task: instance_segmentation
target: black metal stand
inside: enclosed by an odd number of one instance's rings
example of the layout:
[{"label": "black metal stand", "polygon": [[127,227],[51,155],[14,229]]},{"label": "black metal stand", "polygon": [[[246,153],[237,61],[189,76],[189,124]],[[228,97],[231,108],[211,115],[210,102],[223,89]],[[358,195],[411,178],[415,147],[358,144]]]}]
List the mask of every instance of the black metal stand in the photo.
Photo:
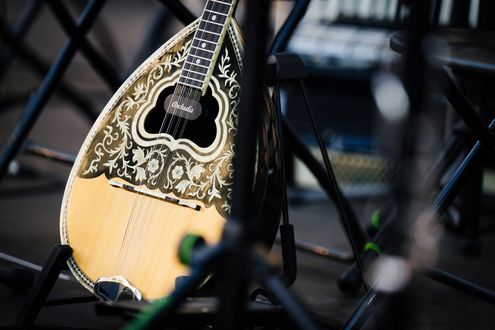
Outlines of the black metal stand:
[{"label": "black metal stand", "polygon": [[[444,91],[448,100],[470,129],[470,134],[478,139],[450,179],[443,187],[430,207],[421,214],[426,214],[425,223],[430,223],[444,214],[462,189],[466,187],[468,180],[472,174],[477,175],[485,157],[493,152],[493,130],[495,126],[495,118],[487,128],[475,113],[473,108],[448,76],[450,83],[446,85],[450,89]],[[394,329],[399,328],[407,322],[407,316],[411,311],[411,307],[406,305],[412,296],[410,285],[406,284],[403,288],[389,293],[381,292],[380,294],[371,289],[362,300],[345,329],[354,329],[359,328],[367,318],[371,310],[375,311],[376,318],[386,320],[376,329]],[[411,42],[411,48],[406,51],[407,58],[406,67],[411,75],[406,80],[406,86],[410,95],[413,96],[412,114],[417,116],[423,105],[424,72],[426,66],[422,52],[421,41],[424,35],[426,25],[424,20],[427,6],[425,1],[419,1],[413,5],[412,15],[414,26]],[[432,267],[427,267],[424,271],[425,275],[434,280],[455,289],[493,304],[495,300],[495,292],[487,289],[458,276]],[[382,249],[385,244],[392,245],[392,253],[404,256],[404,251],[397,242],[397,237],[402,238],[400,234],[410,230],[410,223],[403,223],[409,215],[405,213],[406,208],[399,212],[398,216],[391,217],[378,233],[375,241]],[[439,174],[461,149],[463,143],[457,137],[448,142],[445,151],[441,155],[446,157],[436,162],[428,177],[431,181],[431,175]],[[420,157],[413,151],[410,145],[405,148],[414,161]],[[479,177],[475,177],[475,189],[477,193],[474,198],[479,202]],[[409,132],[408,141],[415,141],[413,132]],[[418,197],[414,193],[405,196],[413,200]],[[404,200],[402,206],[407,206],[410,201]],[[479,205],[472,205],[475,209],[479,212]],[[402,185],[411,180],[403,179]],[[413,75],[410,71],[418,71]],[[412,169],[410,176],[415,173]],[[411,190],[403,187],[402,189]]]},{"label": "black metal stand", "polygon": [[[432,203],[432,207],[438,217],[442,217],[455,199],[460,196],[461,227],[459,229],[466,239],[464,243],[463,250],[466,254],[475,255],[480,252],[481,246],[477,238],[477,231],[480,214],[480,208],[483,159],[494,154],[495,137],[493,122],[487,126],[477,114],[475,109],[463,93],[448,70],[443,67],[439,69],[430,69],[435,73],[436,85],[466,126],[466,128],[456,128],[444,147],[441,153],[424,179],[422,185],[425,186],[438,181],[438,179],[453,162],[467,150],[465,159],[457,168],[457,170],[438,195],[436,200]],[[339,279],[339,287],[345,292],[354,292],[359,289],[360,281],[357,266],[353,265]],[[385,225],[378,234],[370,243],[383,250],[390,239]],[[377,254],[373,249],[363,253],[364,264],[368,265]],[[384,216],[382,220],[385,223],[389,221],[389,216]],[[466,148],[471,144],[478,139],[472,148]],[[396,50],[400,49],[396,46],[391,46]],[[402,53],[408,50],[400,48]]]},{"label": "black metal stand", "polygon": [[71,18],[70,13],[61,0],[49,0],[47,3],[62,27],[68,36],[77,43],[78,48],[94,69],[106,83],[111,91],[116,91],[121,84],[121,80],[118,74],[113,68],[113,64],[100,54],[86,39],[84,31],[80,31],[75,22]]},{"label": "black metal stand", "polygon": [[[21,15],[20,19],[15,25],[10,34],[11,38],[15,40],[19,40],[23,38],[38,14],[42,4],[42,0],[32,0],[26,7]],[[12,50],[10,45],[6,45],[2,50],[0,65],[0,79],[2,78],[11,62],[12,58]]]},{"label": "black metal stand", "polygon": [[[96,300],[95,296],[90,296],[70,298],[55,300],[46,300],[58,278],[63,270],[67,269],[67,261],[70,257],[72,253],[72,249],[67,245],[55,245],[45,263],[41,271],[36,278],[34,283],[29,291],[25,301],[18,313],[15,320],[15,324],[6,326],[1,326],[0,329],[10,329],[45,328],[41,325],[35,325],[35,321],[42,307],[47,306],[91,302]],[[71,329],[80,329],[82,328],[59,327],[54,327],[50,326],[50,328]]]},{"label": "black metal stand", "polygon": [[[36,51],[31,48],[22,41],[25,33],[36,16],[43,2],[39,0],[32,0],[27,7],[21,18],[14,28],[10,29],[4,21],[0,18],[0,33],[7,46],[5,52],[9,55],[4,57],[5,61],[2,61],[2,65],[0,73],[0,77],[3,75],[11,61],[12,55],[16,55],[21,60],[31,69],[33,73],[43,78],[46,76],[50,69],[49,65],[41,57]],[[80,111],[83,116],[92,122],[96,119],[97,114],[93,107],[87,99],[81,96],[70,86],[61,80],[56,91],[64,99],[70,102],[74,105],[76,110]],[[3,105],[11,106],[25,101],[28,97],[24,96],[22,97],[14,98],[8,102],[4,101]]]},{"label": "black metal stand", "polygon": [[[337,186],[333,186],[329,180],[327,171],[314,156],[285,119],[279,116],[281,124],[281,139],[285,140],[284,147],[284,152],[295,155],[304,163],[316,178],[331,200],[337,205],[340,197],[344,211],[340,212],[341,225],[345,228],[343,214],[347,215],[349,232],[360,251],[368,240],[350,204]],[[277,54],[285,49],[292,34],[304,15],[311,0],[295,0],[294,6],[273,41],[268,55],[273,57],[276,53],[279,57],[266,66],[266,80],[268,85],[273,85],[277,82],[306,78],[307,73],[301,60],[290,55]],[[295,241],[295,245],[298,249],[333,259],[348,262],[354,258],[350,255],[330,248],[317,247],[308,243]],[[194,21],[195,17],[179,0],[167,1],[159,0],[186,26]],[[283,225],[281,231],[290,231],[289,226]],[[317,248],[311,251],[310,246]],[[287,245],[286,249],[291,249]],[[275,95],[275,99],[279,98]]]},{"label": "black metal stand", "polygon": [[[473,169],[479,166],[484,153],[488,155],[488,151],[481,147],[481,143],[477,141],[449,180],[444,186],[432,204],[431,208],[437,218],[441,218],[461,191],[465,186],[472,173]],[[346,272],[340,280],[346,291],[354,291],[360,286],[360,280],[358,270],[355,265]],[[390,237],[390,224],[393,219],[385,219],[385,223],[372,241],[372,242],[382,250],[386,247]],[[375,258],[377,254],[375,250],[369,250],[363,254],[362,258],[365,265],[368,265]],[[495,128],[495,118],[489,126],[490,130]]]},{"label": "black metal stand", "polygon": [[264,49],[268,16],[268,2],[263,0],[248,1],[247,16],[248,25],[246,30],[247,44],[239,114],[239,126],[236,138],[236,155],[234,160],[235,176],[231,217],[225,226],[222,240],[217,246],[201,249],[193,253],[191,263],[194,272],[177,286],[176,290],[149,315],[145,315],[137,319],[130,328],[141,329],[152,329],[165,325],[167,316],[199,283],[203,277],[214,269],[222,280],[223,286],[220,292],[219,308],[223,314],[217,321],[218,327],[222,329],[241,328],[245,321],[244,308],[245,310],[247,284],[249,280],[256,279],[270,291],[288,312],[289,315],[299,328],[308,329],[316,329],[313,322],[287,290],[281,280],[273,273],[264,260],[253,248],[253,228],[249,220],[251,215],[251,190],[254,173],[256,130],[258,123],[258,109],[262,99],[264,56]]},{"label": "black metal stand", "polygon": [[[51,0],[49,4],[57,14],[65,28],[73,34],[68,41],[52,66],[48,69],[35,53],[23,45],[21,41],[27,29],[41,7],[42,1],[32,0],[15,29],[11,32],[2,20],[0,23],[0,31],[11,48],[3,52],[3,60],[0,74],[4,73],[9,63],[11,51],[20,55],[37,73],[46,75],[37,92],[29,101],[7,144],[5,149],[0,156],[0,181],[5,175],[9,164],[22,149],[30,153],[67,163],[72,163],[75,158],[71,155],[50,149],[25,140],[47,101],[57,85],[61,85],[59,91],[67,96],[93,120],[97,117],[89,110],[91,108],[86,100],[78,96],[74,91],[64,84],[60,84],[61,77],[75,55],[80,43],[89,55],[90,63],[105,63],[102,59],[84,39],[84,35],[91,29],[105,1],[92,0],[85,8],[76,26],[74,24],[64,6],[59,1]],[[31,290],[25,303],[16,320],[17,325],[28,325],[32,324],[71,252],[69,246],[56,246]],[[115,77],[109,65],[98,65],[97,71],[110,80]],[[1,280],[7,285],[16,286],[18,281],[11,281],[6,277]],[[2,270],[4,274],[10,275],[8,270]],[[68,303],[72,299],[69,299],[59,303]],[[55,304],[58,302],[50,302],[49,304]],[[119,83],[115,80],[115,86]]]},{"label": "black metal stand", "polygon": [[[223,311],[232,308],[226,315],[230,316],[222,322],[224,329],[242,324],[243,299],[238,298],[245,295],[245,283],[250,279],[256,279],[269,290],[274,297],[284,306],[297,325],[302,328],[315,328],[310,318],[286,290],[284,284],[291,284],[295,278],[296,267],[293,229],[287,219],[281,227],[281,231],[284,259],[284,272],[281,279],[272,272],[259,255],[248,247],[251,243],[250,231],[247,223],[240,226],[235,218],[245,219],[249,217],[249,202],[244,200],[236,207],[238,213],[225,229],[225,244],[210,249],[212,252],[198,252],[201,256],[196,264],[196,271],[179,284],[176,293],[170,297],[176,301],[186,296],[186,292],[196,287],[197,281],[205,275],[205,269],[210,272],[210,265],[216,263],[218,257],[227,258],[227,264],[231,263],[228,280],[224,281],[229,287],[224,289],[220,307]],[[74,43],[69,49],[64,49],[57,63],[50,71],[34,101],[30,102],[27,109],[29,119],[22,123],[21,133],[26,135],[52,89],[78,45],[89,59],[98,62],[98,55],[93,53],[84,39],[84,29],[75,30],[73,23],[63,19],[64,9],[51,6],[64,28],[72,35],[69,44]],[[42,273],[39,277],[17,320],[18,324],[31,324],[34,320],[56,279],[55,273],[59,272],[59,264],[65,262],[70,255],[69,247],[60,246],[57,251],[53,252]],[[312,168],[319,173],[319,179],[325,183],[327,190],[337,203],[343,222],[353,246],[363,244],[364,236],[349,206],[343,197],[334,180],[328,181],[328,174],[333,177],[330,165],[327,160],[327,173],[311,155],[313,162]],[[250,171],[248,163],[254,159],[252,150],[243,156],[241,151],[236,154],[236,172]],[[236,194],[244,199],[250,192],[249,176],[240,175],[241,183],[236,182],[237,191],[244,189],[244,191]],[[309,1],[298,1],[291,14],[294,25],[302,16]],[[246,94],[242,99],[247,100],[243,108],[252,108],[256,103],[255,90],[247,88]],[[271,49],[284,46],[288,39],[287,33],[292,33],[294,26],[286,25],[279,37],[279,43]],[[291,140],[299,141],[302,147],[297,152],[308,158],[309,152],[296,136]],[[103,74],[108,84],[113,86],[115,82],[110,71]],[[238,129],[241,132],[254,132],[253,126],[257,121],[252,117],[251,128]],[[162,315],[166,315],[176,304],[168,302]],[[250,82],[260,79],[260,73],[251,73],[259,78],[247,77]],[[251,27],[259,33],[263,30],[263,26]],[[253,48],[258,49],[258,63],[262,49],[259,45]],[[252,270],[246,272],[246,264],[253,265]],[[249,141],[248,136],[239,137],[240,141]],[[62,155],[62,161],[71,161],[66,155]],[[5,157],[1,157],[0,165],[4,164]],[[86,302],[93,297],[80,299]],[[255,11],[259,20],[259,8]],[[239,142],[238,145],[249,145],[244,142]],[[359,237],[353,242],[353,235]],[[58,303],[67,303],[67,300],[62,300]],[[353,227],[354,234],[348,229]],[[235,281],[229,278],[235,275]],[[9,153],[16,153],[11,148]],[[159,321],[160,316],[154,319]],[[11,145],[15,145],[16,139]],[[266,5],[257,4],[262,7]],[[246,225],[244,229],[239,228]],[[243,133],[248,135],[253,133]]]},{"label": "black metal stand", "polygon": [[[326,168],[313,156],[309,149],[290,126],[291,125],[279,115],[281,122],[281,135],[287,143],[284,143],[284,152],[295,155],[303,162],[315,177],[320,185],[326,192],[329,197],[337,207],[339,211],[339,217],[342,226],[346,232],[349,240],[355,244],[357,250],[361,251],[367,240],[366,235],[360,225],[356,215],[349,202],[342,193],[338,185],[333,183],[333,172],[329,161],[325,163]],[[285,55],[280,57],[268,67],[267,77],[267,81],[269,85],[282,81],[295,81],[304,79],[308,75],[300,59]],[[311,0],[296,0],[294,6],[286,20],[275,37],[268,54],[272,56],[280,52],[284,51],[291,36],[301,19],[303,18],[309,4]],[[350,256],[340,253],[331,253],[332,249],[325,249],[326,253],[321,254],[317,253],[314,254],[319,255],[342,261],[349,261]],[[308,244],[296,241],[295,245],[298,249],[308,251]],[[307,107],[311,117],[312,116],[308,98],[304,95]],[[325,159],[326,151],[321,150],[324,159]],[[304,94],[304,87],[300,84],[302,93]],[[314,127],[316,136],[318,134],[316,127]],[[280,96],[275,95],[276,99]]]},{"label": "black metal stand", "polygon": [[43,304],[54,285],[61,271],[67,268],[66,263],[72,253],[72,249],[67,245],[56,245],[52,250],[45,264],[41,273],[39,274],[15,320],[16,324],[20,324],[24,325],[29,324],[33,324]]},{"label": "black metal stand", "polygon": [[364,241],[360,241],[361,237],[355,233],[360,233],[360,228],[358,223],[352,212],[351,208],[339,187],[331,165],[325,145],[321,136],[321,132],[313,115],[305,86],[302,80],[298,80],[299,84],[306,106],[310,120],[322,154],[325,166],[325,173],[327,185],[329,185],[335,197],[335,201],[340,217],[342,225],[345,231],[354,254],[356,264],[357,264],[362,282],[367,290],[367,282],[364,268],[360,256],[360,252],[364,246]]},{"label": "black metal stand", "polygon": [[[69,39],[53,65],[50,69],[35,95],[30,99],[21,117],[9,139],[5,148],[0,157],[0,181],[6,175],[7,169],[10,163],[18,154],[25,140],[53,91],[76,53],[78,46],[78,37],[72,35]],[[101,1],[92,0],[86,7],[77,25],[78,36],[85,35],[92,26],[105,2]]]}]

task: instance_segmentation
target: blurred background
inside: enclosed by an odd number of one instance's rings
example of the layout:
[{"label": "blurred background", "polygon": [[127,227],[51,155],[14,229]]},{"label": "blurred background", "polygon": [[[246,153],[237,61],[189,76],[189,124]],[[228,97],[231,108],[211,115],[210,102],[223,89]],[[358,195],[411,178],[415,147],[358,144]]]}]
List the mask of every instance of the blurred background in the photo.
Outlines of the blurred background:
[{"label": "blurred background", "polygon": [[[309,75],[306,82],[311,102],[340,185],[344,193],[350,200],[363,230],[369,227],[373,214],[390,200],[397,166],[392,153],[397,146],[386,133],[387,123],[378,109],[373,89],[380,78],[401,68],[401,57],[388,46],[393,32],[401,29],[408,12],[407,0],[311,0],[305,16],[287,44],[287,51],[301,56]],[[43,264],[52,246],[59,242],[59,214],[62,195],[71,166],[32,155],[37,146],[45,146],[71,154],[77,153],[96,116],[113,94],[115,88],[95,72],[81,52],[78,51],[33,127],[23,152],[10,164],[8,173],[0,185],[0,252],[38,265]],[[2,0],[0,4],[1,29],[0,92],[0,151],[6,143],[29,100],[64,46],[68,37],[44,1]],[[158,0],[108,0],[87,38],[111,65],[122,82],[155,50],[184,26]],[[288,156],[290,219],[295,226],[296,240],[333,248],[349,256],[351,249],[338,220],[337,212],[315,178],[301,161]],[[490,218],[493,207],[490,192],[494,190],[493,177],[488,166],[484,172],[484,195],[481,221],[473,234],[458,229],[454,210],[446,222],[454,229],[441,238],[438,264],[489,287],[495,288],[492,261],[495,251],[492,241],[493,225]],[[491,329],[495,321],[492,307],[464,294],[422,278],[418,282],[419,307],[411,322],[410,329]],[[341,292],[337,284],[338,277],[348,268],[349,260],[333,260],[298,251],[298,277],[292,289],[314,312],[326,318],[344,321],[349,317],[363,293],[362,288],[352,293]],[[495,27],[490,2],[481,0],[436,0],[430,19],[435,26],[474,29]],[[76,325],[99,328],[119,328],[124,322],[116,316],[97,316],[91,304],[44,308],[39,319],[41,323]],[[282,88],[282,111],[297,134],[321,161],[319,150],[298,89],[286,84]],[[430,102],[442,121],[435,131],[442,141],[451,134],[458,120],[441,94],[434,91]],[[25,295],[0,285],[0,325],[11,323]],[[483,97],[479,92],[481,84],[475,77],[463,81],[462,86],[474,104],[493,108],[492,88],[486,87]],[[270,33],[273,38],[294,5],[293,1],[273,1]],[[76,281],[59,281],[52,296],[80,295],[85,292]],[[80,14],[88,1],[72,0],[64,2],[75,20]],[[183,3],[198,17],[205,1],[190,0]],[[36,6],[36,12],[22,30],[19,25],[31,6]],[[241,25],[246,24],[243,17],[245,2],[241,0],[236,15]],[[474,241],[481,248],[466,247],[466,241]],[[12,264],[0,258],[0,266]],[[9,38],[17,35],[15,47]],[[280,247],[276,245],[273,253],[280,254]],[[391,99],[398,95],[388,94]]]}]

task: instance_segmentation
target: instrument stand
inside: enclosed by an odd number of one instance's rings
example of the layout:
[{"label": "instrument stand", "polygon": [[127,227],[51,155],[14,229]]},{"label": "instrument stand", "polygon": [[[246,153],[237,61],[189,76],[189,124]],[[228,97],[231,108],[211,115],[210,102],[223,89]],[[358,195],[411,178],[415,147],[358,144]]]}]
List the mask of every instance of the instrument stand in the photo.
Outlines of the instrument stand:
[{"label": "instrument stand", "polygon": [[[0,68],[0,79],[4,74],[10,64],[12,59],[12,55],[16,55],[34,74],[42,78],[46,76],[50,69],[50,65],[44,61],[40,55],[28,45],[23,42],[23,38],[38,14],[44,2],[40,0],[31,0],[27,5],[20,18],[13,28],[8,28],[6,20],[0,19],[0,32],[5,42],[4,54]],[[95,120],[97,116],[97,112],[93,109],[93,105],[85,98],[81,96],[69,85],[63,81],[58,82],[58,89],[54,92],[57,93],[65,100],[72,103],[75,109],[91,122]],[[6,100],[2,104],[2,109],[22,103],[29,98],[29,95],[23,95]]]},{"label": "instrument stand", "polygon": [[[281,232],[282,246],[284,265],[284,272],[282,278],[278,278],[263,262],[261,257],[253,250],[247,254],[248,262],[251,266],[251,271],[244,277],[257,280],[269,290],[268,294],[263,290],[254,290],[253,295],[260,293],[282,304],[289,312],[297,326],[303,328],[313,327],[296,303],[283,293],[282,281],[289,285],[295,280],[296,271],[295,246],[293,229],[288,221],[286,199],[285,195],[284,216],[284,223],[280,226]],[[187,297],[208,273],[213,272],[224,257],[231,257],[229,251],[231,242],[223,242],[216,246],[208,248],[197,248],[190,252],[189,265],[193,271],[176,289],[169,299],[157,305],[155,312],[150,315],[144,315],[135,322],[134,326],[139,329],[151,329],[164,324],[171,315],[171,310],[178,306],[178,302]],[[286,80],[299,80],[306,76],[304,66],[297,55],[278,54],[269,60],[268,70],[268,81],[275,82],[275,103],[278,115],[280,120],[279,82]],[[336,323],[327,321],[325,326],[340,327]],[[238,235],[236,227],[224,229],[228,232],[234,232]],[[231,221],[227,223],[226,227],[237,225]],[[271,81],[270,77],[277,77]],[[333,193],[338,195],[339,191]],[[280,127],[282,122],[279,120]],[[352,244],[352,236],[350,239]]]},{"label": "instrument stand", "polygon": [[262,256],[254,249],[253,230],[250,220],[251,210],[252,181],[254,176],[256,129],[259,121],[258,111],[254,111],[262,101],[264,50],[269,9],[269,2],[262,0],[252,0],[247,3],[247,14],[246,45],[245,69],[243,79],[239,112],[239,125],[236,137],[236,155],[234,161],[235,175],[231,216],[225,225],[222,240],[216,246],[192,249],[188,262],[192,269],[192,273],[178,285],[168,298],[157,303],[152,311],[137,318],[130,327],[138,329],[153,329],[165,326],[167,318],[176,307],[193,291],[206,275],[215,271],[222,280],[222,287],[219,293],[219,310],[223,313],[223,317],[217,319],[217,326],[222,329],[241,328],[245,323],[246,292],[250,280],[256,280],[268,289],[273,296],[280,302],[298,328],[316,329],[315,324],[286,288],[280,279],[275,275]]},{"label": "instrument stand", "polygon": [[[13,30],[9,29],[3,19],[0,17],[0,31],[9,47],[3,49],[3,61],[0,70],[0,76],[5,72],[10,62],[11,53],[15,53],[31,67],[35,73],[45,77],[36,92],[29,100],[6,145],[0,156],[0,182],[7,173],[10,164],[21,151],[25,150],[32,154],[40,155],[49,159],[54,159],[64,163],[70,163],[74,159],[71,155],[38,145],[30,141],[25,142],[28,135],[51,95],[55,92],[56,86],[60,87],[59,91],[69,100],[75,104],[77,109],[84,109],[84,112],[92,122],[97,116],[88,109],[92,108],[85,99],[81,97],[61,81],[63,74],[76,54],[77,50],[81,49],[91,64],[95,67],[97,72],[110,84],[111,80],[116,86],[117,81],[112,66],[85,41],[85,34],[89,31],[96,20],[105,2],[96,0],[89,1],[82,13],[77,23],[73,22],[71,16],[62,2],[58,0],[52,0],[47,2],[69,36],[68,40],[59,54],[54,63],[50,68],[41,60],[39,56],[22,42],[23,37],[38,13],[43,2],[39,0],[32,0],[27,6],[20,19]],[[12,276],[13,271],[8,269],[2,269],[5,278]]]},{"label": "instrument stand", "polygon": [[[86,41],[85,36],[92,26],[104,4],[104,1],[90,1],[84,10],[78,22],[73,22],[67,9],[61,1],[51,0],[48,4],[62,27],[69,37],[62,50],[51,67],[47,69],[32,52],[24,47],[20,40],[21,34],[11,33],[2,21],[0,32],[5,35],[13,50],[17,51],[33,61],[36,73],[47,72],[36,93],[30,98],[21,117],[17,123],[3,151],[0,155],[0,181],[5,176],[9,165],[20,152],[29,133],[54,90],[61,80],[63,74],[79,49],[97,72],[109,86],[113,90],[117,88],[120,80],[109,62],[102,56]],[[28,7],[28,18],[32,18],[39,7],[36,0],[30,9]],[[64,88],[65,94],[74,95],[68,88]],[[22,20],[22,25],[27,27],[27,23]],[[90,119],[94,120],[95,116],[91,114]],[[87,102],[77,104],[86,106]],[[69,99],[74,101],[73,97]]]},{"label": "instrument stand", "polygon": [[[227,262],[238,257],[239,251],[250,251],[241,253],[245,259],[246,263],[252,264],[254,270],[247,276],[243,274],[237,274],[239,280],[243,282],[249,278],[257,280],[270,290],[275,299],[282,304],[299,327],[311,329],[315,327],[311,319],[286,290],[283,283],[290,285],[295,279],[296,266],[293,230],[291,224],[285,223],[281,226],[282,248],[284,255],[284,272],[281,280],[266,264],[263,258],[240,242],[244,240],[242,232],[236,221],[230,221],[225,230],[225,241],[215,248],[193,251],[191,265],[196,266],[192,274],[178,282],[177,290],[167,302],[164,310],[156,320],[160,320],[163,315],[167,315],[173,307],[177,306],[177,302],[187,295],[191,290],[195,289],[198,279],[202,279],[206,271],[211,273],[211,265],[217,264],[218,258],[227,256]],[[70,246],[56,246],[37,280],[16,321],[20,324],[32,324],[64,265],[71,254]],[[242,299],[231,290],[226,290],[227,294],[222,300],[238,301]],[[231,322],[242,322],[238,315],[227,313],[232,316]],[[299,6],[295,8],[300,15],[303,8],[300,3],[309,3],[305,0],[298,2]],[[339,198],[339,192],[334,192],[332,186],[329,190],[334,198]],[[93,301],[95,297],[84,297],[83,301]],[[340,324],[334,324],[331,328],[340,328]],[[241,307],[229,304],[240,311]],[[290,26],[284,31],[291,31]],[[332,322],[326,321],[328,327]],[[321,175],[325,178],[326,174]]]},{"label": "instrument stand", "polygon": [[[292,129],[286,120],[282,118],[280,102],[280,84],[285,83],[300,83],[308,76],[304,64],[298,56],[294,54],[288,54],[278,53],[269,57],[267,68],[267,75],[266,79],[269,86],[274,86],[274,92],[273,97],[278,119],[282,149],[286,152],[294,155],[301,159],[311,171],[318,179],[320,183],[339,210],[341,223],[344,229],[348,229],[347,234],[350,241],[355,243],[359,250],[365,245],[365,238],[357,219],[348,201],[338,187],[338,185],[333,186],[328,173],[314,157],[306,146]],[[288,230],[286,241],[291,241],[291,245],[286,247],[287,251],[297,249],[336,260],[348,262],[353,260],[353,255],[349,253],[346,254],[331,248],[322,254],[314,251],[315,244],[295,241],[292,226],[288,223],[288,219],[284,215],[281,228],[282,248],[284,248],[284,241],[283,230]],[[285,193],[283,208],[284,214],[288,213],[287,198]],[[286,192],[285,172],[284,174],[283,190]],[[284,269],[289,262],[286,261],[284,252]],[[307,101],[307,96],[302,88],[301,92]],[[316,127],[314,127],[315,135],[320,135]],[[309,108],[309,101],[305,104]],[[339,206],[339,199],[343,203]],[[311,109],[307,109],[311,113]],[[326,152],[326,149],[321,152]]]},{"label": "instrument stand", "polygon": [[[40,311],[43,306],[49,306],[69,304],[91,302],[96,300],[95,296],[90,296],[70,298],[54,300],[46,300],[62,271],[67,269],[67,261],[72,254],[72,249],[67,245],[55,245],[45,263],[40,273],[39,273],[15,319],[15,324],[0,327],[0,329],[11,329],[20,328],[24,329],[29,328],[33,329],[40,328],[47,328],[41,325],[35,325],[34,323]],[[50,328],[57,329],[72,329],[69,327],[58,327],[50,326]],[[81,329],[79,326],[73,329]]]},{"label": "instrument stand", "polygon": [[[435,221],[443,216],[462,190],[468,185],[470,176],[484,166],[487,156],[493,156],[495,141],[495,117],[487,127],[477,115],[473,108],[443,68],[440,71],[440,77],[447,78],[438,85],[450,86],[448,93],[443,93],[469,129],[470,134],[476,138],[474,143],[465,157],[431,204],[424,211],[429,212],[427,221]],[[411,295],[411,288],[407,287],[390,293],[377,292],[373,289],[367,292],[348,324],[343,328],[348,329],[355,329],[364,323],[373,308],[379,308],[375,318],[387,320],[380,325],[379,329],[392,329],[401,328],[407,321],[406,317],[411,308],[405,305]],[[495,305],[495,292],[463,278],[425,264],[422,273],[431,279],[489,303]],[[405,230],[397,226],[406,215],[402,212],[399,216],[392,216],[379,231],[374,242],[380,246],[395,244],[392,248],[392,252],[399,252],[396,239],[399,229]],[[449,141],[441,156],[452,154],[454,157],[458,152],[456,145],[460,141]],[[417,42],[411,45],[418,51],[422,45],[421,41],[425,31],[418,30],[411,40]],[[424,70],[427,64],[413,66],[411,62],[406,64],[407,69],[417,71]],[[423,7],[416,7],[416,19],[428,17],[425,13],[418,15],[419,9],[425,8],[426,2],[422,1]],[[469,68],[484,66],[480,64],[471,62],[459,69],[465,69],[469,72]],[[445,164],[445,160],[441,159],[434,164],[439,168],[431,170],[432,174],[443,166],[437,164]],[[485,74],[493,76],[495,67],[487,66]],[[398,41],[392,36],[391,46],[398,48]],[[409,49],[403,49],[409,56],[413,54],[418,55]],[[424,57],[424,53],[414,58],[419,60]],[[416,27],[426,27],[426,24],[421,25],[417,23]],[[421,87],[415,91],[421,95]],[[416,103],[416,110],[420,110],[420,105]],[[475,73],[483,73],[483,70],[479,70]],[[419,97],[415,102],[420,102]],[[416,244],[421,242],[419,238]],[[411,274],[414,278],[417,274]],[[380,251],[374,253],[380,254]]]},{"label": "instrument stand", "polygon": [[[280,129],[286,142],[284,148],[284,152],[292,153],[304,163],[315,177],[330,199],[337,205],[339,196],[343,204],[344,212],[348,218],[350,234],[353,238],[360,251],[367,242],[367,237],[360,225],[357,217],[348,201],[338,188],[333,186],[329,180],[327,171],[313,155],[309,149],[290,126],[286,120],[279,116],[282,125]],[[294,0],[294,6],[273,41],[267,55],[272,56],[276,54],[280,57],[279,63],[272,63],[267,65],[266,70],[267,84],[272,85],[277,81],[288,80],[294,81],[306,77],[307,75],[304,65],[299,59],[287,57],[284,55],[277,54],[284,51],[291,36],[301,20],[304,16],[310,0]],[[163,4],[185,25],[192,23],[196,17],[178,0],[158,0]],[[341,261],[348,262],[353,258],[347,253],[324,248],[327,252],[322,255],[318,255]],[[308,251],[308,247],[315,246],[310,244],[306,244],[296,241],[296,247],[301,250]],[[342,227],[345,228],[343,216],[339,217]]]},{"label": "instrument stand", "polygon": [[[477,230],[480,212],[481,188],[482,171],[486,157],[495,155],[495,119],[487,126],[483,122],[472,105],[457,84],[450,71],[443,67],[438,69],[430,68],[436,79],[436,86],[462,120],[467,128],[454,130],[454,136],[449,139],[445,145],[444,149],[423,182],[433,182],[454,162],[459,155],[466,154],[463,160],[449,180],[443,187],[432,204],[432,208],[439,217],[443,216],[456,198],[460,196],[465,198],[461,200],[461,225],[458,229],[460,234],[466,238],[463,248],[464,253],[474,255],[480,252],[481,246],[477,238]],[[357,269],[355,266],[348,269],[339,280],[340,287],[350,292],[357,290],[360,285]],[[381,250],[385,247],[390,237],[387,232],[387,217],[383,217],[382,221],[385,225],[380,229],[385,233],[379,233],[371,242]],[[391,37],[391,46],[393,50],[403,53],[408,50],[402,35],[397,33]],[[369,251],[364,253],[363,258],[366,265],[372,260],[376,258],[376,251]],[[469,63],[463,67],[457,68],[457,72],[467,74],[471,72],[473,64]],[[494,76],[490,71],[484,75]]]}]

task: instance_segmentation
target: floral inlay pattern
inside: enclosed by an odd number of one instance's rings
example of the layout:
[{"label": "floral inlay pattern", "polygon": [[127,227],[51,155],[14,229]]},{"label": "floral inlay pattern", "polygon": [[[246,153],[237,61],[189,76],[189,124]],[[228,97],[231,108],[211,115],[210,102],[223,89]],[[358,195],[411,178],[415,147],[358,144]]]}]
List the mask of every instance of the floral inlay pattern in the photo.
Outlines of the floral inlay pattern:
[{"label": "floral inlay pattern", "polygon": [[218,157],[209,162],[200,162],[187,152],[180,149],[172,151],[165,145],[160,144],[148,147],[139,146],[132,137],[131,123],[149,96],[151,89],[162,79],[169,77],[180,69],[186,57],[191,43],[190,38],[174,53],[166,54],[145,73],[134,82],[116,104],[115,109],[111,112],[103,126],[104,128],[90,146],[86,160],[78,176],[90,178],[105,174],[108,179],[118,177],[132,184],[144,185],[150,189],[158,189],[165,193],[173,193],[180,198],[201,200],[207,208],[213,204],[224,217],[230,210],[231,188],[233,177],[234,136],[237,129],[237,110],[240,93],[239,77],[240,73],[239,64],[229,56],[233,51],[230,45],[223,48],[213,73],[220,83],[222,89],[228,97],[229,107],[226,119],[228,137],[224,147]]}]

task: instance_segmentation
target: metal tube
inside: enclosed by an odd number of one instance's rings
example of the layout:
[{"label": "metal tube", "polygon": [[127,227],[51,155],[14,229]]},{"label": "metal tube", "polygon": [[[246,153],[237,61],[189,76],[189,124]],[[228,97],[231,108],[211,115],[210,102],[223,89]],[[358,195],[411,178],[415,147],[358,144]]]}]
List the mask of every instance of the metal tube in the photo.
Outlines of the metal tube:
[{"label": "metal tube", "polygon": [[[22,61],[30,67],[37,75],[42,77],[46,76],[49,70],[49,66],[45,63],[35,51],[23,43],[19,40],[15,39],[14,34],[6,25],[6,24],[0,17],[0,34],[4,37],[4,41],[10,44],[12,51],[16,53]],[[59,93],[62,98],[73,103],[78,111],[79,110],[90,122],[96,121],[97,115],[89,101],[85,98],[79,96],[77,92],[72,87],[61,81],[59,84],[57,92]]]},{"label": "metal tube", "polygon": [[103,79],[112,91],[116,91],[120,85],[120,79],[112,64],[104,57],[87,41],[85,36],[79,32],[69,12],[62,1],[56,0],[49,0],[47,3],[64,30],[69,37],[74,40],[84,56]]},{"label": "metal tube", "polygon": [[[59,55],[40,86],[37,92],[29,101],[21,117],[9,139],[3,152],[0,157],[0,181],[5,176],[9,164],[16,156],[20,150],[23,143],[48,100],[76,52],[77,48],[77,44],[73,38],[70,38]],[[82,14],[78,24],[78,28],[81,34],[88,32],[98,15],[105,2],[102,0],[92,0],[87,6]]]}]

